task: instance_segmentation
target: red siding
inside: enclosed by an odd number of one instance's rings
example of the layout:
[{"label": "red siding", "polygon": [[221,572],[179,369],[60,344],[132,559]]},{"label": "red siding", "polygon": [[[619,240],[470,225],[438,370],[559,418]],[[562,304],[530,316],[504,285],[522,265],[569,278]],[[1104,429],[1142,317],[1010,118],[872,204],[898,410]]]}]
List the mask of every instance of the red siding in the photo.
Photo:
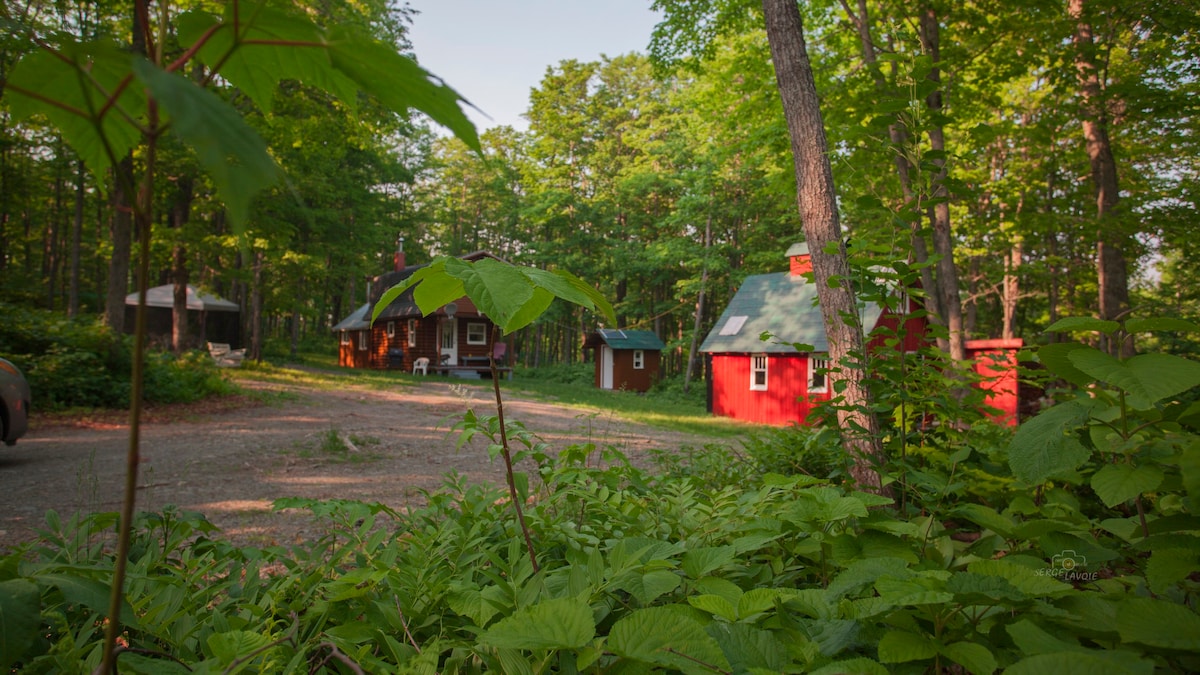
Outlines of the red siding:
[{"label": "red siding", "polygon": [[[768,354],[767,391],[750,390],[751,354],[714,354],[712,358],[713,400],[713,413],[750,422],[780,425],[806,422],[813,406],[806,394],[808,378],[808,357],[804,354]],[[812,397],[812,402],[828,399],[828,394],[817,394]]]},{"label": "red siding", "polygon": [[979,386],[987,392],[986,403],[1000,412],[988,414],[992,419],[1009,426],[1015,426],[1018,422],[1019,388],[1017,368],[1017,353],[1023,345],[1023,340],[1019,339],[974,340],[965,342],[969,358],[974,359],[974,369],[984,379]]}]

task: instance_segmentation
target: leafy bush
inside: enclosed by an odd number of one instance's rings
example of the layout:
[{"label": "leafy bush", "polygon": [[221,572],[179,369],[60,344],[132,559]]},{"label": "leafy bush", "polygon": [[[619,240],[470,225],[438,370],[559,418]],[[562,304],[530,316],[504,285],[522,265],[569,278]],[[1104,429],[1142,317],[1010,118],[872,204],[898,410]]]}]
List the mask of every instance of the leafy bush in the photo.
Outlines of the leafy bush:
[{"label": "leafy bush", "polygon": [[523,380],[534,380],[554,383],[590,386],[594,386],[594,364],[588,363],[574,363],[572,364],[558,364],[533,368],[517,367],[514,371],[514,376]]},{"label": "leafy bush", "polygon": [[[59,314],[0,304],[0,311],[9,319],[0,324],[0,355],[13,361],[22,369],[30,384],[35,410],[51,411],[77,407],[124,408],[129,406],[132,359],[132,340],[129,336],[113,334],[101,321],[68,321]],[[173,403],[193,401],[212,395],[231,393],[233,386],[225,381],[206,352],[190,352],[177,359],[171,354],[150,352],[146,359],[144,397],[147,403]]]}]

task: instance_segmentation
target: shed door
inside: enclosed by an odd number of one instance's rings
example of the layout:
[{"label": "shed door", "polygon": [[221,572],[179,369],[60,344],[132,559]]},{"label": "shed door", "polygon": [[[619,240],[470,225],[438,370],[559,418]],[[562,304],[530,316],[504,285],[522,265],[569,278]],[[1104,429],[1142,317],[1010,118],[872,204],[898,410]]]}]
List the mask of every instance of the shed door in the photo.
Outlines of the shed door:
[{"label": "shed door", "polygon": [[600,352],[601,364],[601,388],[608,390],[613,389],[613,377],[614,355],[613,350],[607,345],[603,345]]}]

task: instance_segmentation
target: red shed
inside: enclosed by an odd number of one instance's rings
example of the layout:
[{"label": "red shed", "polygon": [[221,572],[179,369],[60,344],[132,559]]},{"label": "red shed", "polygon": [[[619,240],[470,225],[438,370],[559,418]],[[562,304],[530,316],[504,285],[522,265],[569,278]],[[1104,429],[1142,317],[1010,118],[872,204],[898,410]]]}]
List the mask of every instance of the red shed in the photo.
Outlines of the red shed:
[{"label": "red shed", "polygon": [[[747,277],[700,348],[711,358],[709,411],[717,415],[766,424],[806,423],[814,405],[829,398],[828,380],[822,370],[829,367],[827,359],[828,344],[814,286],[803,276],[812,269],[807,244],[800,243],[789,248],[790,272]],[[1017,406],[1015,358],[1021,340],[971,341],[967,346],[989,391],[988,404],[1000,410],[998,418],[1015,425]],[[903,325],[904,339],[893,348],[908,352],[917,351],[928,344],[926,319],[911,315],[920,305],[903,295],[897,299],[898,311],[865,302],[858,319],[868,335],[880,328],[868,343],[868,348],[884,348],[887,340]],[[792,344],[810,345],[812,352],[798,352]],[[769,332],[774,338],[762,342],[760,335]]]},{"label": "red shed", "polygon": [[616,389],[640,392],[647,392],[658,379],[662,350],[665,346],[654,332],[616,329],[600,329],[585,338],[583,348],[596,350],[595,369],[595,386],[602,389]]},{"label": "red shed", "polygon": [[[787,254],[791,261],[790,272],[755,275],[746,278],[701,346],[701,352],[711,355],[711,413],[752,422],[771,424],[805,423],[814,404],[829,399],[828,381],[822,370],[829,367],[827,359],[828,344],[817,299],[816,285],[807,281],[804,275],[812,269],[807,244],[800,243],[790,248]],[[899,326],[900,317],[868,302],[860,311],[860,323],[869,331],[880,325]],[[909,330],[915,335],[906,339],[905,347],[918,347],[925,328],[923,320],[910,319]],[[810,345],[813,351],[800,353],[792,344]],[[765,343],[759,337],[767,331],[774,337]]]}]

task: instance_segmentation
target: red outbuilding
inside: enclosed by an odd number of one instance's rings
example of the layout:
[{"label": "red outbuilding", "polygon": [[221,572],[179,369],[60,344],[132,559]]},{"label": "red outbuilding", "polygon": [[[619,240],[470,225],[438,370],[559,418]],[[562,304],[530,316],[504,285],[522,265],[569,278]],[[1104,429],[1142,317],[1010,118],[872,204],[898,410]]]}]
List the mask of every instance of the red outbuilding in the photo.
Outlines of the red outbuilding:
[{"label": "red outbuilding", "polygon": [[[791,423],[807,424],[814,405],[830,398],[829,382],[824,370],[829,368],[828,346],[815,285],[804,277],[812,268],[807,244],[801,243],[789,248],[790,272],[747,276],[700,348],[710,358],[709,409],[714,414],[752,422],[779,425]],[[927,323],[923,316],[911,314],[920,306],[898,289],[893,309],[866,302],[859,310],[859,320],[866,333],[868,349],[884,349],[893,337],[901,337],[892,348],[914,353],[929,343]],[[967,348],[980,356],[975,369],[986,377],[985,384],[991,390],[988,405],[1000,409],[1000,418],[1016,423],[1016,392],[1015,355],[1021,341],[972,341]],[[760,337],[769,333],[771,337],[765,341]]]}]

